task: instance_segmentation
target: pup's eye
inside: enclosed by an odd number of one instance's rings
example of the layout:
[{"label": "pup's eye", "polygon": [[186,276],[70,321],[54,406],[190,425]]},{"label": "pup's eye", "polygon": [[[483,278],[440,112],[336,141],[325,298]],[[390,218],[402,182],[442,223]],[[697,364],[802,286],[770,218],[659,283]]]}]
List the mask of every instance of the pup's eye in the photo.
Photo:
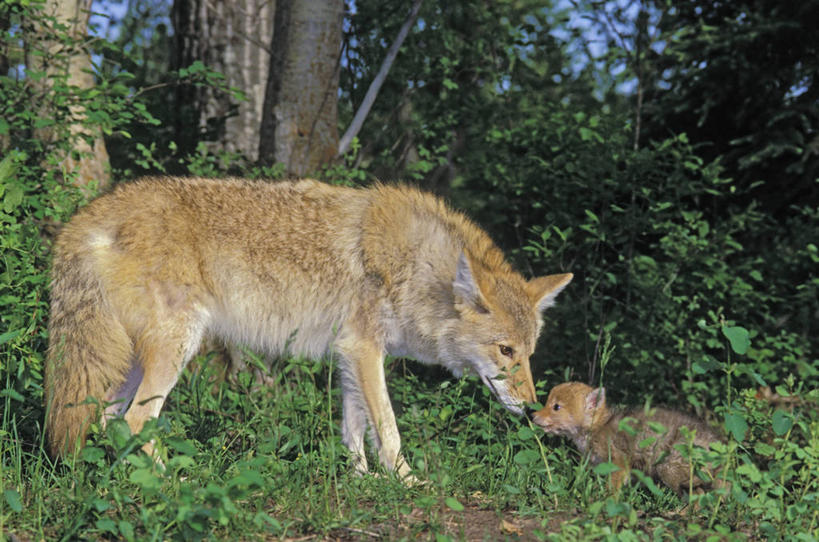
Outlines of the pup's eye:
[{"label": "pup's eye", "polygon": [[553,410],[556,411],[560,410],[561,406],[560,404],[556,403],[553,406]]},{"label": "pup's eye", "polygon": [[505,356],[512,358],[514,354],[514,349],[506,345],[499,345],[500,353]]}]

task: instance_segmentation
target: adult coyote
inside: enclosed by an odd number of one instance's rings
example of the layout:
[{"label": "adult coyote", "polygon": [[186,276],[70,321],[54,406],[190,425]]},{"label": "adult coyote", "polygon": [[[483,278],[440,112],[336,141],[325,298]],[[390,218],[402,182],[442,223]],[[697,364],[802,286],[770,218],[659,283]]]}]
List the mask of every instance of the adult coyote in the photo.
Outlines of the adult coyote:
[{"label": "adult coyote", "polygon": [[472,369],[507,409],[519,415],[536,398],[529,363],[542,324],[541,313],[573,276],[567,273],[526,280],[511,268],[487,235],[462,215],[447,208],[439,199],[408,187],[379,185],[365,189],[342,188],[308,180],[275,183],[234,179],[148,178],[121,185],[83,208],[61,231],[54,249],[49,348],[46,370],[47,429],[52,452],[61,455],[82,446],[88,425],[98,413],[88,396],[111,404],[104,415],[123,413],[132,431],[137,433],[148,418],[158,416],[164,401],[205,334],[274,354],[292,354],[315,358],[332,355],[338,359],[343,391],[342,435],[360,471],[367,471],[363,438],[369,424],[381,464],[403,476],[410,470],[400,454],[400,439],[385,382],[384,355],[390,354],[443,365],[457,375]]}]

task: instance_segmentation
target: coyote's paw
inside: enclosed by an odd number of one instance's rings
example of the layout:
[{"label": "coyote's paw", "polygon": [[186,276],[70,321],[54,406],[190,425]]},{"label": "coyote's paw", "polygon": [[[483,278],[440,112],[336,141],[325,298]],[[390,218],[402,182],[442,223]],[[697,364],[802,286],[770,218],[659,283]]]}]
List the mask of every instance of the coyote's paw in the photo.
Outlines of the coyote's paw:
[{"label": "coyote's paw", "polygon": [[[376,478],[396,478],[401,482],[408,487],[421,487],[430,483],[426,480],[420,479],[414,475],[409,473],[402,474],[396,471],[392,471],[390,472],[379,472],[365,473]],[[356,475],[362,476],[364,473],[356,471]]]},{"label": "coyote's paw", "polygon": [[410,468],[406,461],[403,457],[399,457],[396,468],[393,471],[398,478],[408,487],[419,487],[428,484],[428,481],[420,479],[413,474],[412,473]]},{"label": "coyote's paw", "polygon": [[401,481],[408,487],[423,487],[428,485],[431,483],[427,480],[421,479],[412,474],[407,474],[401,477]]}]

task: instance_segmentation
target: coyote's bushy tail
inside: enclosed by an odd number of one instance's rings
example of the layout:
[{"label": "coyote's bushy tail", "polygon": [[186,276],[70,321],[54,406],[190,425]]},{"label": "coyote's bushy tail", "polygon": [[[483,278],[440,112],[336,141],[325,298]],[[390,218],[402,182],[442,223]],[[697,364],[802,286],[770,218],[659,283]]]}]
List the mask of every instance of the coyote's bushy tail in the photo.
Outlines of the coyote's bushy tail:
[{"label": "coyote's bushy tail", "polygon": [[111,309],[102,279],[94,269],[91,249],[58,241],[55,251],[52,275],[51,308],[49,324],[49,345],[45,369],[46,430],[51,453],[55,456],[69,455],[83,445],[89,424],[96,420],[99,414],[98,406],[86,399],[95,398],[102,404],[107,390],[124,382],[131,364],[132,344],[124,328]]}]

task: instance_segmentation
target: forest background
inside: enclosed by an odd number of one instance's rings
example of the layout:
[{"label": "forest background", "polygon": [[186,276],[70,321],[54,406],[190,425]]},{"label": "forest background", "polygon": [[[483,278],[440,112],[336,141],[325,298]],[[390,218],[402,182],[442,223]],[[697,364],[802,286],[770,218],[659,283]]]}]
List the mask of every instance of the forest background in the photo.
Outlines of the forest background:
[{"label": "forest background", "polygon": [[[552,536],[759,536],[819,537],[819,418],[817,414],[819,286],[819,1],[508,1],[429,2],[310,0],[131,0],[120,2],[1,0],[0,7],[0,402],[2,409],[0,538],[184,538],[244,532],[247,537],[471,537],[468,526],[491,514],[485,533],[542,539]],[[525,275],[571,271],[576,277],[553,310],[532,364],[540,395],[567,378],[605,384],[611,401],[631,404],[664,403],[702,416],[724,429],[729,446],[722,453],[734,481],[730,496],[705,496],[704,514],[666,518],[679,501],[643,477],[619,500],[605,495],[605,468],[590,472],[568,446],[503,413],[474,380],[456,381],[405,360],[390,360],[391,388],[410,461],[431,485],[409,489],[393,480],[351,478],[340,458],[337,394],[328,368],[301,360],[280,361],[278,388],[252,399],[226,384],[212,388],[206,363],[171,397],[166,414],[142,439],[168,431],[176,457],[171,476],[156,472],[133,452],[140,438],[99,431],[97,442],[73,462],[54,464],[42,450],[42,370],[47,334],[49,248],[58,226],[98,191],[144,174],[265,177],[311,176],[352,186],[401,179],[441,195],[483,225]],[[317,486],[315,503],[290,493]]]}]

